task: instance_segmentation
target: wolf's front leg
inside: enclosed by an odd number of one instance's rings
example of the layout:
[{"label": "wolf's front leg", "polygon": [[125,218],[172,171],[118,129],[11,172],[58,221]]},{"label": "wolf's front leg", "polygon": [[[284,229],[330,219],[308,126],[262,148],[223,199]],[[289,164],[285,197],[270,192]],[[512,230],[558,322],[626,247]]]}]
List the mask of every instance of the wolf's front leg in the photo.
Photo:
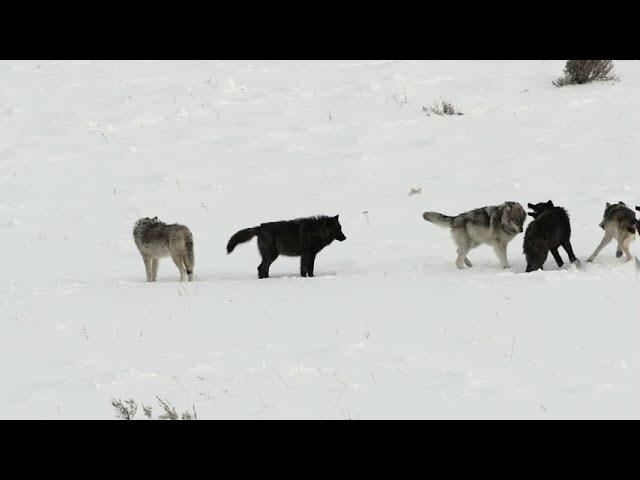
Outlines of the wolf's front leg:
[{"label": "wolf's front leg", "polygon": [[156,281],[157,279],[157,275],[159,264],[159,259],[152,259],[151,262],[151,274],[152,280],[150,281]]},{"label": "wolf's front leg", "polygon": [[606,233],[605,234],[602,240],[596,249],[588,259],[587,262],[592,262],[601,251],[613,238],[612,234]]},{"label": "wolf's front leg", "polygon": [[501,242],[498,242],[493,245],[494,250],[498,258],[502,268],[505,269],[510,268],[511,266],[508,261],[507,256],[507,245]]},{"label": "wolf's front leg", "polygon": [[151,258],[144,255],[142,255],[143,262],[144,262],[147,280],[147,282],[151,282],[152,280],[152,266],[151,264],[152,260]]}]

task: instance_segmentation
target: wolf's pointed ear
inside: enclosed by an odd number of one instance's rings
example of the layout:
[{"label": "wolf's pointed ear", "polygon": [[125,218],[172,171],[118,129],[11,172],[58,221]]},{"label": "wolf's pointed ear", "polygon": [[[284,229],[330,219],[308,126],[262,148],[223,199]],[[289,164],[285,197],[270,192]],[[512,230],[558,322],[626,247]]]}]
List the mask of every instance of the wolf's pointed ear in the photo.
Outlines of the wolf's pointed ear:
[{"label": "wolf's pointed ear", "polygon": [[548,206],[550,207],[554,207],[554,205],[552,201],[550,199],[547,203]]},{"label": "wolf's pointed ear", "polygon": [[339,215],[335,215],[337,216],[333,217],[337,222],[339,219]]},{"label": "wolf's pointed ear", "polygon": [[606,206],[607,208],[611,207],[611,204],[608,202],[606,202]]},{"label": "wolf's pointed ear", "polygon": [[511,210],[512,208],[510,204],[506,203],[506,205],[503,212],[502,219],[503,224],[507,224],[509,222]]},{"label": "wolf's pointed ear", "polygon": [[640,211],[640,206],[636,206],[635,209],[638,211]]},{"label": "wolf's pointed ear", "polygon": [[156,215],[152,220],[157,222],[158,221],[158,217]]}]

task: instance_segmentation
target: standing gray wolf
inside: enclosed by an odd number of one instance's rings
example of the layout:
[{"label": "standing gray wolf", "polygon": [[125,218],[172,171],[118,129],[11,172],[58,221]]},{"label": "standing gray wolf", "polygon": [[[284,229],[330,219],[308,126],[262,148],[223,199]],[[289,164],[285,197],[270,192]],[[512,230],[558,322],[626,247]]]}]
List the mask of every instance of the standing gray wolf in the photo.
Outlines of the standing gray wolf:
[{"label": "standing gray wolf", "polygon": [[607,202],[603,215],[603,219],[599,225],[605,232],[603,239],[587,261],[591,263],[604,247],[614,239],[618,242],[616,256],[619,257],[624,253],[627,261],[632,259],[629,249],[630,242],[634,240],[637,224],[635,213],[622,202],[615,204],[611,204]]},{"label": "standing gray wolf", "polygon": [[522,232],[527,213],[519,203],[509,201],[497,206],[487,206],[462,213],[456,216],[448,216],[435,212],[423,212],[423,219],[439,226],[451,229],[452,235],[457,248],[456,266],[461,269],[466,265],[472,268],[472,264],[467,257],[468,251],[482,244],[487,244],[492,246],[503,268],[510,268],[507,258],[507,245],[517,234]]},{"label": "standing gray wolf", "polygon": [[559,268],[563,266],[563,262],[558,250],[561,245],[567,253],[571,263],[580,262],[575,256],[570,242],[571,230],[568,213],[564,208],[556,206],[550,201],[536,204],[528,203],[528,207],[534,211],[527,213],[535,219],[529,224],[524,237],[523,249],[527,262],[526,272],[542,269],[550,250]]},{"label": "standing gray wolf", "polygon": [[140,218],[136,223],[133,230],[134,240],[144,262],[148,282],[156,281],[159,262],[160,258],[170,256],[179,269],[181,282],[185,280],[187,276],[189,281],[193,281],[194,254],[192,234],[186,226],[178,224],[166,224],[160,221],[156,217],[152,218]]},{"label": "standing gray wolf", "polygon": [[231,253],[238,244],[251,240],[254,236],[258,236],[258,248],[262,258],[262,262],[258,267],[258,278],[269,278],[269,267],[280,255],[301,257],[300,272],[302,277],[314,277],[314,263],[316,255],[335,240],[344,241],[347,237],[343,234],[337,215],[333,217],[322,216],[294,219],[296,220],[263,223],[258,226],[241,230],[234,234],[230,239],[227,246],[227,254]]}]

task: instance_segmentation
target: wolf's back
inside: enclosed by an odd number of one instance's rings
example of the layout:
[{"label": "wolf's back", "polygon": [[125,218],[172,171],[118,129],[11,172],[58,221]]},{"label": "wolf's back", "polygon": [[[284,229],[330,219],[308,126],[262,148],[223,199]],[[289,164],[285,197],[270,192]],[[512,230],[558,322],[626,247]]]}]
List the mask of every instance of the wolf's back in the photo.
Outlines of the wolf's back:
[{"label": "wolf's back", "polygon": [[427,221],[444,228],[451,228],[453,224],[454,217],[448,216],[435,212],[423,212],[423,218]]},{"label": "wolf's back", "polygon": [[260,227],[253,227],[238,231],[232,236],[228,242],[227,247],[227,252],[228,254],[232,252],[238,244],[242,243],[247,242],[257,235]]}]

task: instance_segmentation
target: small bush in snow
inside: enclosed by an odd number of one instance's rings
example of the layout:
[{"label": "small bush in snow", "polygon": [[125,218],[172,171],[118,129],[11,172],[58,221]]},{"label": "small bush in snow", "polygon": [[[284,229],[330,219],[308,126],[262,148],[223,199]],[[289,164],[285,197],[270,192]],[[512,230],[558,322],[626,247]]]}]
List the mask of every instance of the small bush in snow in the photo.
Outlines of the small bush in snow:
[{"label": "small bush in snow", "polygon": [[564,76],[554,81],[553,85],[559,87],[567,85],[582,84],[594,81],[614,81],[619,79],[613,72],[613,60],[568,60],[565,66],[564,72]]},{"label": "small bush in snow", "polygon": [[440,103],[436,102],[432,106],[428,107],[423,106],[422,109],[429,117],[432,113],[439,116],[448,115],[462,115],[464,114],[456,110],[452,103],[448,102],[442,99]]},{"label": "small bush in snow", "polygon": [[116,410],[116,417],[123,420],[132,420],[135,415],[137,411],[137,406],[136,402],[132,399],[127,400],[123,401],[119,399],[118,400],[112,399],[111,404]]},{"label": "small bush in snow", "polygon": [[[197,414],[193,406],[193,412],[186,411],[179,415],[175,408],[167,400],[163,400],[159,397],[156,397],[164,413],[157,417],[158,420],[197,420]],[[119,399],[118,400],[112,399],[111,404],[116,410],[116,417],[123,420],[133,420],[134,417],[137,411],[137,403],[132,399],[123,401]],[[140,405],[145,415],[148,419],[152,419],[152,406],[145,406],[141,401]]]}]

